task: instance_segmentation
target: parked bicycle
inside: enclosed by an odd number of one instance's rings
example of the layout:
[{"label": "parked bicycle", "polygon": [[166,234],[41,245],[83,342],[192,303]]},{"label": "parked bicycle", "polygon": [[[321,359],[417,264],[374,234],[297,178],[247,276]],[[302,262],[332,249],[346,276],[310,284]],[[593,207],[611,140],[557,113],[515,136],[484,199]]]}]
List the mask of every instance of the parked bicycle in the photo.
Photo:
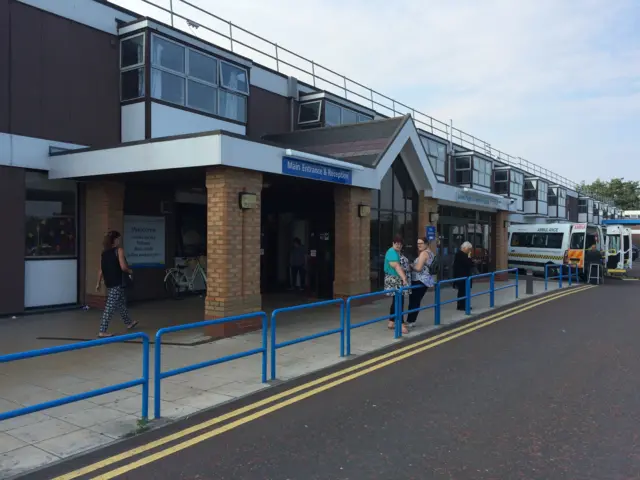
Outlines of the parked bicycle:
[{"label": "parked bicycle", "polygon": [[[170,296],[174,298],[179,298],[183,293],[195,291],[195,282],[200,276],[206,288],[207,283],[207,279],[205,270],[202,266],[198,257],[193,258],[187,258],[184,265],[179,265],[175,267],[168,269],[164,278],[165,289]],[[193,262],[195,265],[189,275],[185,271]]]}]

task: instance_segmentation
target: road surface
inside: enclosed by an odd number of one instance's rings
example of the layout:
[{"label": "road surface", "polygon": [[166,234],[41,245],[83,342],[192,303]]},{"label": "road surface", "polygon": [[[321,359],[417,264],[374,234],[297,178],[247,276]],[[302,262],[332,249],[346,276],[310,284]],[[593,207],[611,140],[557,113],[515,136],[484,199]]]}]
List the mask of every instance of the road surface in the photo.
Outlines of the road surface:
[{"label": "road surface", "polygon": [[442,333],[405,342],[382,355],[370,356],[256,395],[27,476],[31,480],[113,479],[169,480],[188,479],[245,480],[326,480],[411,479],[502,480],[537,479],[624,480],[640,478],[640,347],[640,325],[636,308],[640,282],[610,281],[604,286],[559,292],[493,313],[485,318]]}]

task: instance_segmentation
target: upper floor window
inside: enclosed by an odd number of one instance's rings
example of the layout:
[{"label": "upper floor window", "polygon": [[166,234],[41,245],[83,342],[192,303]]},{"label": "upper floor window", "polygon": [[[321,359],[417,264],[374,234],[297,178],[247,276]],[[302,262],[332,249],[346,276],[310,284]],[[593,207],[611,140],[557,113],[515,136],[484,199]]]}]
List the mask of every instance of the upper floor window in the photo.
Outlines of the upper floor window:
[{"label": "upper floor window", "polygon": [[510,196],[523,196],[524,177],[523,173],[512,170],[510,172]]},{"label": "upper floor window", "polygon": [[151,97],[241,122],[246,122],[247,100],[249,93],[248,71],[241,67],[156,35],[151,36]]},{"label": "upper floor window", "polygon": [[426,152],[433,170],[436,175],[444,176],[446,168],[446,145],[426,137],[420,136],[421,140]]},{"label": "upper floor window", "polygon": [[588,199],[579,199],[578,202],[578,213],[581,214],[587,214],[588,212]]},{"label": "upper floor window", "polygon": [[558,191],[557,187],[551,187],[548,192],[548,204],[551,208],[552,207],[558,206],[558,200],[557,191]]},{"label": "upper floor window", "polygon": [[524,201],[535,201],[537,198],[537,186],[538,180],[525,180],[524,185]]},{"label": "upper floor window", "polygon": [[355,111],[338,105],[329,101],[325,101],[325,126],[334,126],[338,125],[359,123],[371,121],[372,117],[359,113]]},{"label": "upper floor window", "polygon": [[318,100],[299,104],[301,105],[299,106],[298,119],[298,123],[301,124],[317,123],[320,122],[321,115],[322,101]]},{"label": "upper floor window", "polygon": [[496,170],[494,173],[494,190],[496,194],[506,195],[509,194],[509,170]]},{"label": "upper floor window", "polygon": [[476,185],[490,188],[491,186],[492,162],[476,157],[474,157],[473,162],[473,184]]},{"label": "upper floor window", "polygon": [[540,201],[546,203],[548,199],[548,186],[545,182],[539,181],[538,182],[538,190],[537,197],[538,201]]},{"label": "upper floor window", "polygon": [[471,165],[472,161],[471,156],[462,156],[460,157],[456,157],[455,162],[455,179],[457,184],[471,184],[472,175],[471,172]]},{"label": "upper floor window", "polygon": [[144,81],[145,75],[144,69],[145,65],[145,34],[139,34],[121,40],[120,45],[120,83],[121,101],[134,100],[145,96],[145,85]]},{"label": "upper floor window", "polygon": [[559,207],[566,207],[566,190],[562,189],[563,188],[558,188],[557,195],[557,203]]}]

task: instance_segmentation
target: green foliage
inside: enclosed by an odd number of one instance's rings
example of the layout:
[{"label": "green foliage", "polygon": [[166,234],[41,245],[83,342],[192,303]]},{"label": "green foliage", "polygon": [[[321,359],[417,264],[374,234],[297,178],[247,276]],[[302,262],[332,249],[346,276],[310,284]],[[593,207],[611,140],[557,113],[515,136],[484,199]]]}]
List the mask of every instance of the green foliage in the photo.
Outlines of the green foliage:
[{"label": "green foliage", "polygon": [[614,178],[609,181],[605,181],[598,179],[590,184],[586,184],[583,181],[581,191],[594,195],[604,199],[611,199],[617,207],[623,210],[640,210],[640,181],[625,181],[624,178]]}]

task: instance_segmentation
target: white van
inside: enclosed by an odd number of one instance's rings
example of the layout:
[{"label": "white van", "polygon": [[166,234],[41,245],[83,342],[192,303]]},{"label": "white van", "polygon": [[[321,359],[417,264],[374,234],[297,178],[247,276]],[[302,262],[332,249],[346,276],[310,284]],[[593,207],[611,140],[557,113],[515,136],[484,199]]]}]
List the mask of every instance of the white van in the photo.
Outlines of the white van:
[{"label": "white van", "polygon": [[572,227],[572,223],[556,223],[554,224],[537,224],[515,225],[509,227],[508,254],[508,262],[509,268],[516,268],[528,270],[535,272],[544,273],[545,265],[555,265],[560,266],[568,262],[568,255],[570,244]]}]

